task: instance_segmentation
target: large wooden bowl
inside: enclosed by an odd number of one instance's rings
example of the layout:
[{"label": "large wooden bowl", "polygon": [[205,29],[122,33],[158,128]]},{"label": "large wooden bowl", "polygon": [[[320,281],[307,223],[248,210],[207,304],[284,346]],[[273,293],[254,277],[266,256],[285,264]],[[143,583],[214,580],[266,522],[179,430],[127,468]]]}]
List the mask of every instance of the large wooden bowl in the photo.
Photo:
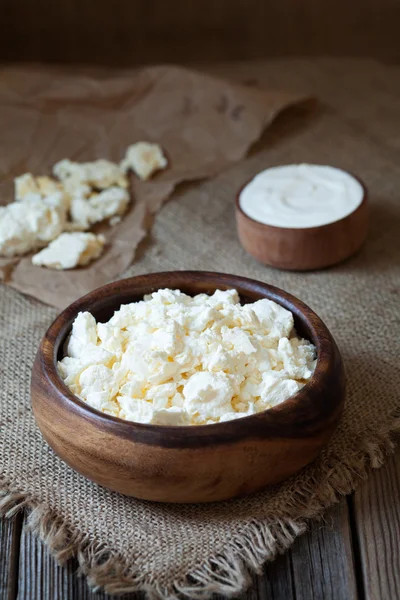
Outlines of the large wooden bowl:
[{"label": "large wooden bowl", "polygon": [[255,220],[244,212],[240,205],[240,195],[245,186],[242,187],[236,197],[235,208],[238,237],[243,248],[261,263],[277,268],[298,271],[303,271],[326,268],[343,261],[358,251],[363,244],[367,235],[368,217],[367,190],[362,181],[352,175],[361,185],[364,191],[362,202],[353,212],[341,219],[329,224],[315,227],[299,228],[290,228],[267,225]]},{"label": "large wooden bowl", "polygon": [[[328,329],[313,311],[294,297],[270,285],[237,276],[217,273],[177,271],[145,275],[112,283],[94,291],[75,302],[60,314],[49,328],[40,345],[33,368],[31,393],[34,415],[45,439],[57,454],[71,467],[99,484],[122,493],[144,499],[171,502],[207,502],[225,499],[250,493],[289,477],[314,459],[335,430],[342,412],[345,392],[345,376],[339,351]],[[191,295],[235,288],[239,292],[242,302],[252,302],[261,298],[271,299],[293,312],[298,333],[314,342],[318,355],[316,370],[312,378],[297,394],[278,406],[261,413],[236,420],[212,425],[173,427],[138,424],[112,417],[95,410],[73,395],[58,376],[56,364],[62,353],[63,344],[79,311],[89,311],[100,321],[108,320],[121,304],[139,300],[146,294],[165,287],[181,290]]]}]

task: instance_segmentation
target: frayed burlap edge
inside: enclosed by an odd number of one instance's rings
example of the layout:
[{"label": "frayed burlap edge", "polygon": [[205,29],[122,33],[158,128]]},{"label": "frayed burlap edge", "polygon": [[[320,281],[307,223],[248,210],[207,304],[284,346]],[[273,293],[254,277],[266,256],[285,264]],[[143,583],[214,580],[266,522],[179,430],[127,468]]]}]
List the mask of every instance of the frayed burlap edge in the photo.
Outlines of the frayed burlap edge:
[{"label": "frayed burlap edge", "polygon": [[0,514],[10,518],[23,509],[29,510],[28,526],[48,547],[58,562],[62,564],[74,555],[78,559],[80,573],[87,576],[89,586],[95,591],[102,589],[109,594],[119,594],[141,591],[146,592],[148,600],[207,600],[214,592],[232,597],[244,591],[251,581],[250,572],[260,573],[265,562],[273,560],[276,555],[287,550],[298,536],[306,530],[308,519],[320,517],[323,511],[336,502],[343,496],[352,492],[362,480],[366,479],[370,470],[381,467],[388,456],[394,452],[396,433],[400,432],[400,411],[396,411],[390,423],[379,431],[366,433],[360,445],[360,449],[352,454],[343,453],[332,458],[327,465],[322,464],[318,471],[318,478],[323,481],[319,489],[317,480],[308,478],[301,484],[287,507],[288,517],[252,522],[224,550],[190,572],[183,581],[171,581],[168,586],[163,586],[147,575],[139,574],[133,565],[125,565],[120,556],[105,546],[90,540],[88,535],[73,531],[61,518],[26,494],[12,490],[5,480],[0,479]]}]

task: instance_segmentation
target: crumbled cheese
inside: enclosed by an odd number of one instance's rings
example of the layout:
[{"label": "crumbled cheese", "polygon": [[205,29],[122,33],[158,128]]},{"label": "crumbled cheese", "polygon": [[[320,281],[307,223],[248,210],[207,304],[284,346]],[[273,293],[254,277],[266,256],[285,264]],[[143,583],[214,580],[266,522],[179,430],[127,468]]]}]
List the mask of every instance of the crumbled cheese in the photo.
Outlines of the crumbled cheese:
[{"label": "crumbled cheese", "polygon": [[83,182],[78,179],[72,178],[66,178],[62,183],[63,187],[68,195],[72,198],[75,197],[89,197],[92,192],[91,186]]},{"label": "crumbled cheese", "polygon": [[20,256],[38,247],[38,241],[35,234],[24,221],[26,209],[15,209],[18,203],[14,203],[5,207],[0,207],[0,256],[9,257]]},{"label": "crumbled cheese", "polygon": [[[46,251],[42,251],[33,258],[33,264],[63,269],[85,264],[98,256],[102,251],[104,243],[99,236],[86,237],[82,236],[60,236],[62,232],[73,233],[87,231],[93,224],[109,219],[110,226],[117,224],[126,210],[130,200],[127,177],[116,163],[101,159],[93,162],[79,163],[65,159],[54,165],[53,172],[59,180],[44,176],[36,177],[29,172],[15,178],[15,202],[0,208],[0,256],[12,257],[22,255],[42,247],[51,241],[56,240]],[[61,256],[65,249],[66,257]]]},{"label": "crumbled cheese", "polygon": [[22,201],[34,197],[45,200],[48,205],[63,207],[66,211],[69,207],[69,197],[60,182],[46,176],[41,176],[35,177],[30,173],[26,173],[14,179],[15,199],[17,201]]},{"label": "crumbled cheese", "polygon": [[21,255],[43,246],[57,237],[63,230],[66,220],[66,211],[61,198],[58,192],[43,199],[40,194],[28,192],[20,201],[11,203],[0,210],[0,256],[11,257]]},{"label": "crumbled cheese", "polygon": [[32,257],[32,263],[37,266],[42,266],[53,269],[61,270],[73,268],[86,265],[93,260],[99,257],[103,251],[105,242],[104,236],[91,233],[74,232],[76,233],[63,233],[37,254]]},{"label": "crumbled cheese", "polygon": [[121,217],[117,215],[110,218],[110,220],[108,222],[111,227],[113,227],[120,223],[121,221]]},{"label": "crumbled cheese", "polygon": [[242,306],[235,290],[217,291],[212,295],[200,294],[192,298],[179,291],[164,289],[147,296],[142,301],[121,306],[107,323],[97,323],[89,312],[79,313],[74,322],[70,336],[65,345],[65,356],[58,364],[59,374],[71,391],[84,401],[102,412],[135,422],[165,425],[198,425],[227,421],[260,412],[281,403],[298,391],[313,374],[316,363],[316,350],[312,343],[297,337],[294,327],[293,315],[278,304],[266,299]]},{"label": "crumbled cheese", "polygon": [[61,184],[56,180],[46,176],[36,176],[36,183],[38,187],[39,193],[44,197],[51,195],[57,192],[63,192],[63,188]]},{"label": "crumbled cheese", "polygon": [[143,180],[147,180],[157,171],[166,168],[168,162],[161,147],[157,144],[145,142],[137,142],[127,148],[125,158],[121,161],[120,166],[125,173],[132,169],[138,177]]},{"label": "crumbled cheese", "polygon": [[84,162],[80,163],[71,161],[67,159],[63,159],[54,165],[53,170],[53,174],[63,182],[70,181],[69,186],[74,185],[85,184],[93,188],[102,190],[114,186],[118,186],[124,188],[128,188],[128,179],[117,164],[107,160],[101,159],[91,162]]},{"label": "crumbled cheese", "polygon": [[14,179],[15,198],[17,201],[21,200],[28,194],[39,194],[39,188],[36,181],[35,177],[30,173],[26,173]]},{"label": "crumbled cheese", "polygon": [[78,195],[72,198],[70,211],[72,222],[77,224],[80,228],[85,229],[89,228],[92,224],[103,221],[105,219],[123,215],[127,208],[130,198],[128,191],[120,187],[113,186],[98,193],[91,194],[88,198]]}]

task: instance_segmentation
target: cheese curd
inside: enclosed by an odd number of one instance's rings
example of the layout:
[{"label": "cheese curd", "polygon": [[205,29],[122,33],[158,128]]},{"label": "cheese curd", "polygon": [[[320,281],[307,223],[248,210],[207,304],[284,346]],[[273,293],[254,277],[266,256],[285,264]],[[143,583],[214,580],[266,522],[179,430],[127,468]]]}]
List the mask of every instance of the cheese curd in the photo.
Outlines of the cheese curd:
[{"label": "cheese curd", "polygon": [[98,323],[88,311],[79,313],[73,324],[71,333],[65,344],[64,357],[58,364],[59,375],[73,393],[99,411],[135,422],[163,425],[202,425],[216,423],[251,415],[279,404],[297,392],[312,376],[316,363],[316,350],[312,343],[296,336],[292,313],[270,300],[262,299],[252,304],[241,305],[236,290],[217,291],[212,295],[201,294],[191,298],[178,290],[161,289],[138,302],[121,306],[107,323]]},{"label": "cheese curd", "polygon": [[104,236],[91,233],[74,232],[76,233],[63,233],[37,254],[32,257],[32,263],[37,266],[42,266],[53,269],[60,270],[69,269],[86,265],[100,256],[103,251],[105,242]]},{"label": "cheese curd", "polygon": [[130,195],[127,189],[128,185],[128,180],[117,164],[102,159],[89,163],[77,163],[64,159],[55,165],[53,169],[54,174],[60,178],[64,190],[69,199],[69,212],[71,220],[66,225],[65,229],[69,231],[85,231],[93,225],[106,219],[119,218],[125,213],[130,201]]},{"label": "cheese curd", "polygon": [[48,196],[51,194],[62,191],[62,187],[60,183],[53,179],[46,176],[41,176],[35,177],[30,173],[26,173],[14,179],[15,200],[18,201],[22,200],[29,194],[38,194],[44,197]]},{"label": "cheese curd", "polygon": [[45,200],[46,203],[53,206],[58,206],[67,210],[69,207],[70,199],[68,194],[60,182],[46,176],[41,176],[35,177],[30,173],[26,173],[14,179],[15,202],[22,201],[34,197]]},{"label": "cheese curd", "polygon": [[124,214],[128,206],[130,199],[128,191],[124,188],[113,186],[98,193],[94,193],[87,197],[78,193],[72,198],[70,212],[72,223],[82,229],[87,229],[92,225],[108,218],[118,217]]},{"label": "cheese curd", "polygon": [[0,207],[0,255],[9,258],[23,255],[41,248],[50,242],[54,241],[49,247],[35,255],[31,260],[34,265],[57,269],[67,269],[87,264],[102,253],[104,246],[104,237],[83,233],[93,225],[108,219],[111,226],[117,225],[126,211],[130,200],[127,177],[116,163],[102,159],[91,162],[79,163],[64,159],[54,165],[53,172],[59,180],[44,176],[35,177],[32,173],[26,173],[14,179],[15,201],[4,207]]},{"label": "cheese curd", "polygon": [[53,166],[53,173],[61,182],[72,181],[76,184],[85,184],[93,188],[102,190],[114,186],[118,186],[124,188],[128,188],[128,179],[117,164],[107,160],[101,159],[91,162],[84,162],[80,163],[71,161],[67,159],[63,159]]},{"label": "cheese curd", "polygon": [[160,145],[147,142],[138,142],[129,146],[126,151],[125,158],[120,162],[120,167],[125,173],[132,169],[141,180],[147,180],[157,171],[166,168],[168,162]]},{"label": "cheese curd", "polygon": [[66,220],[66,210],[63,204],[62,196],[57,193],[42,199],[41,194],[27,193],[21,201],[12,203],[0,208],[0,256],[10,257],[19,256],[45,245],[57,237],[63,230]]},{"label": "cheese curd", "polygon": [[27,173],[15,178],[14,183],[15,199],[18,201],[23,199],[27,194],[34,193],[39,193],[39,188],[34,177],[31,173]]}]

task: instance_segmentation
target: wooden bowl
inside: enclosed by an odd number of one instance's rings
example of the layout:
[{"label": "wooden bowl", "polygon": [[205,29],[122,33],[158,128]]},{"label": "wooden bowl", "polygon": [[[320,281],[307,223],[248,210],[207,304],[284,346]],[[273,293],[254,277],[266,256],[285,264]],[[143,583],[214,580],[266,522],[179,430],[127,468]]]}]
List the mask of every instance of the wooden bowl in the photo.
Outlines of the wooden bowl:
[{"label": "wooden bowl", "polygon": [[[177,271],[145,275],[115,282],[98,289],[76,301],[60,314],[49,328],[40,345],[33,368],[31,394],[34,415],[45,439],[57,454],[71,467],[97,483],[113,490],[143,499],[170,502],[207,502],[226,499],[250,493],[289,477],[314,459],[335,430],[342,412],[345,392],[345,376],[339,351],[328,329],[314,312],[295,297],[267,284],[232,275],[204,272]],[[190,295],[234,288],[239,292],[242,302],[253,302],[261,298],[271,299],[293,312],[297,333],[313,341],[317,348],[318,360],[313,377],[298,393],[278,406],[261,413],[227,422],[201,426],[160,426],[134,423],[101,413],[74,396],[59,377],[56,365],[62,354],[62,347],[78,311],[89,311],[100,321],[108,320],[121,304],[140,300],[144,295],[165,287],[181,290]]]},{"label": "wooden bowl", "polygon": [[246,214],[242,209],[239,202],[240,194],[249,181],[241,188],[236,197],[236,221],[239,240],[244,249],[261,263],[282,269],[305,271],[324,268],[340,262],[354,254],[362,245],[366,239],[368,218],[367,199],[367,191],[365,185],[353,175],[362,186],[364,193],[362,202],[357,209],[342,219],[326,225],[307,228],[289,228],[266,225],[255,220]]}]

